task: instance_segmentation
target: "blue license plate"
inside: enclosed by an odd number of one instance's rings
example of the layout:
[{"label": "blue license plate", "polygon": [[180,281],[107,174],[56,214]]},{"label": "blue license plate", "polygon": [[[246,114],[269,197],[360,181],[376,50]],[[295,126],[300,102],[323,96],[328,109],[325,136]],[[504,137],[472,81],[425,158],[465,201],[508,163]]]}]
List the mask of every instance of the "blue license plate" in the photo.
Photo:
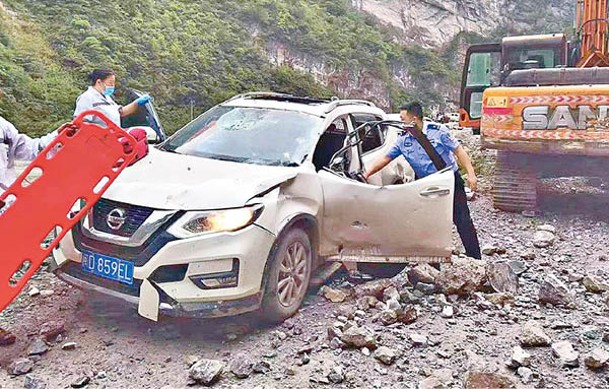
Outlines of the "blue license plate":
[{"label": "blue license plate", "polygon": [[129,285],[133,285],[134,263],[129,261],[119,259],[92,252],[84,251],[82,253],[82,269],[86,272],[108,279]]}]

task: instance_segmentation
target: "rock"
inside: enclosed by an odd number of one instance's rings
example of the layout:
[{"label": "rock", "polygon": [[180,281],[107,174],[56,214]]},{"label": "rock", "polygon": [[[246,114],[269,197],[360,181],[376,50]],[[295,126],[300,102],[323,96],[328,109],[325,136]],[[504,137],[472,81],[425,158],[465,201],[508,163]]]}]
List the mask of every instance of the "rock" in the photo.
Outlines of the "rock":
[{"label": "rock", "polygon": [[398,320],[398,316],[395,310],[387,309],[380,313],[379,319],[383,325],[387,326],[396,323]]},{"label": "rock", "polygon": [[90,377],[86,376],[82,376],[71,384],[71,387],[74,388],[83,388],[87,386],[91,381]]},{"label": "rock", "polygon": [[344,302],[347,297],[347,294],[340,290],[332,288],[329,287],[324,285],[321,289],[320,291],[325,298],[330,301],[334,303],[339,303]]},{"label": "rock", "polygon": [[498,248],[495,246],[489,245],[482,247],[482,254],[489,256],[493,256],[493,255],[497,254]]},{"label": "rock", "polygon": [[545,333],[542,328],[532,321],[528,321],[530,322],[525,323],[521,331],[520,342],[522,346],[529,347],[534,347],[547,346],[551,344],[551,338],[547,335]]},{"label": "rock", "polygon": [[337,327],[333,325],[334,326],[328,327],[328,339],[339,338],[341,338],[343,334],[343,333],[342,329],[338,328]]},{"label": "rock", "polygon": [[271,364],[266,361],[258,361],[260,362],[256,362],[252,368],[256,374],[266,374],[271,371]]},{"label": "rock", "polygon": [[407,274],[409,282],[414,286],[421,282],[428,284],[434,284],[436,278],[440,271],[428,264],[420,264],[415,267],[409,270]]},{"label": "rock", "polygon": [[41,291],[40,292],[40,296],[45,297],[49,297],[54,295],[54,290],[43,290]]},{"label": "rock", "polygon": [[401,309],[401,305],[399,301],[394,298],[390,298],[386,303],[387,309],[393,310],[396,311],[400,309]]},{"label": "rock", "polygon": [[441,317],[446,318],[452,318],[454,315],[454,310],[453,306],[449,305],[448,305],[443,308],[441,313],[440,314]]},{"label": "rock", "polygon": [[555,235],[553,233],[546,231],[537,231],[533,237],[533,245],[538,248],[546,248],[550,246],[554,243],[555,239]]},{"label": "rock", "polygon": [[8,372],[12,375],[17,376],[23,375],[28,373],[32,370],[34,366],[34,362],[27,358],[19,358],[10,363],[8,368]]},{"label": "rock", "polygon": [[385,289],[383,293],[383,302],[387,302],[392,299],[398,301],[398,303],[401,297],[396,287],[392,285]]},{"label": "rock", "polygon": [[380,346],[375,352],[374,357],[386,365],[390,365],[395,361],[396,355],[395,351],[385,346]]},{"label": "rock", "polygon": [[32,342],[28,348],[28,355],[41,355],[45,353],[49,350],[49,348],[43,339],[37,338],[32,341]]},{"label": "rock", "polygon": [[496,292],[505,293],[509,293],[513,295],[517,295],[519,286],[518,281],[518,277],[507,262],[502,262],[489,264],[487,267],[487,275],[490,285]]},{"label": "rock", "polygon": [[568,289],[566,285],[555,276],[551,274],[546,276],[541,285],[538,295],[538,302],[558,306],[571,306],[573,303],[573,293]]},{"label": "rock", "polygon": [[24,389],[47,389],[47,384],[39,378],[30,374],[29,374],[25,376],[24,385]]},{"label": "rock", "polygon": [[367,347],[370,349],[376,349],[376,341],[374,337],[374,333],[366,327],[353,326],[344,332],[341,340],[345,343],[347,347],[351,347],[358,348]]},{"label": "rock", "polygon": [[432,376],[425,379],[418,383],[418,389],[447,389],[448,387],[441,381],[437,378]]},{"label": "rock", "polygon": [[0,327],[0,346],[8,346],[14,344],[16,341],[16,336],[10,332],[2,329]]},{"label": "rock", "polygon": [[384,290],[389,287],[393,285],[391,281],[387,279],[380,279],[364,283],[355,287],[355,293],[358,299],[365,296],[373,296],[380,300],[383,296]]},{"label": "rock", "polygon": [[363,296],[357,300],[357,305],[358,309],[365,311],[369,310],[371,307],[375,307],[378,302],[377,298],[373,296]]},{"label": "rock", "polygon": [[197,383],[209,386],[219,380],[224,370],[224,366],[222,362],[215,360],[202,359],[198,361],[190,368],[189,373],[189,378],[190,378]]},{"label": "rock", "polygon": [[575,351],[572,345],[569,341],[561,341],[559,342],[552,343],[552,348],[553,352],[560,360],[563,366],[570,367],[577,367],[579,364],[579,353]]},{"label": "rock", "polygon": [[65,326],[64,322],[60,321],[51,321],[45,323],[41,326],[40,333],[47,342],[51,342],[55,340],[59,335],[65,332]]},{"label": "rock", "polygon": [[329,347],[333,350],[340,349],[341,349],[345,347],[345,344],[337,337],[331,339]]},{"label": "rock", "polygon": [[487,294],[483,297],[488,301],[495,305],[501,306],[508,305],[514,305],[515,301],[513,295],[505,293],[495,293],[491,294]]},{"label": "rock", "polygon": [[62,345],[62,350],[67,351],[71,351],[76,349],[77,345],[77,343],[73,342],[66,342],[66,343]]},{"label": "rock", "polygon": [[30,297],[34,297],[40,295],[40,291],[39,289],[35,287],[31,287],[28,293],[28,294]]},{"label": "rock", "polygon": [[530,366],[531,360],[531,355],[519,346],[515,346],[512,353],[511,360],[511,367],[516,368],[523,366],[527,367]]},{"label": "rock", "polygon": [[431,295],[435,293],[437,289],[436,286],[437,285],[424,283],[423,282],[419,282],[415,287],[416,290],[421,292],[426,295]]},{"label": "rock", "polygon": [[591,353],[586,356],[584,360],[587,367],[591,369],[599,369],[608,366],[609,358],[609,352],[601,348],[596,348],[591,351]]},{"label": "rock", "polygon": [[189,368],[193,366],[196,362],[198,362],[200,358],[198,356],[194,355],[189,355],[184,358],[184,361]]},{"label": "rock", "polygon": [[528,266],[526,262],[519,260],[512,260],[508,262],[508,264],[513,272],[518,276],[519,276],[526,272],[528,268]]},{"label": "rock", "polygon": [[531,261],[535,259],[536,258],[536,254],[532,251],[525,251],[520,254],[520,257],[525,260]]},{"label": "rock", "polygon": [[436,278],[436,284],[442,292],[446,294],[467,295],[472,294],[483,289],[484,285],[487,281],[486,265],[484,261],[471,259],[455,259],[451,266],[445,266]]},{"label": "rock", "polygon": [[487,389],[491,388],[496,389],[516,389],[517,387],[515,383],[508,377],[504,375],[495,373],[483,372],[470,372],[466,375],[465,382],[465,389]]},{"label": "rock", "polygon": [[247,355],[243,354],[238,355],[231,361],[230,368],[231,373],[235,375],[237,378],[242,379],[248,378],[252,374],[253,370],[253,364]]},{"label": "rock", "polygon": [[597,277],[591,275],[587,275],[582,279],[582,283],[588,292],[595,293],[602,293],[609,290],[609,285]]},{"label": "rock", "polygon": [[518,376],[522,378],[521,379],[522,383],[526,385],[530,383],[533,375],[533,372],[530,368],[526,367],[519,367],[517,371]]},{"label": "rock", "polygon": [[423,347],[427,346],[428,342],[428,340],[426,336],[415,333],[410,333],[409,337],[414,347]]},{"label": "rock", "polygon": [[339,384],[343,382],[345,378],[345,375],[343,370],[342,367],[338,366],[333,366],[328,373],[326,377],[331,383],[335,384]]},{"label": "rock", "polygon": [[354,318],[357,310],[356,306],[352,305],[339,305],[336,311],[336,315],[337,317],[342,316],[346,317],[351,320]]},{"label": "rock", "polygon": [[362,354],[368,357],[368,355],[369,357],[371,353],[370,351],[367,347],[365,347],[361,349]]},{"label": "rock", "polygon": [[402,323],[409,324],[413,323],[417,320],[418,316],[418,313],[414,305],[409,305],[398,311],[397,310],[398,317],[398,321]]},{"label": "rock", "polygon": [[546,231],[553,234],[556,234],[556,229],[555,227],[551,225],[545,224],[546,225],[541,225],[537,227],[537,231]]}]

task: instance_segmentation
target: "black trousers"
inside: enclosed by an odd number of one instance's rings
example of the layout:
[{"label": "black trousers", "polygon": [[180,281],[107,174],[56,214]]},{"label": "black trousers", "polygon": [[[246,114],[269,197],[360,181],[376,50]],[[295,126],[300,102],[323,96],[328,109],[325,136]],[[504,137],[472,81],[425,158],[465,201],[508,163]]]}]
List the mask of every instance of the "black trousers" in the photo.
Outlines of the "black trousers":
[{"label": "black trousers", "polygon": [[459,172],[455,172],[455,179],[454,197],[453,208],[453,219],[468,256],[477,259],[481,259],[481,253],[476,229],[471,218],[464,187],[464,182]]}]

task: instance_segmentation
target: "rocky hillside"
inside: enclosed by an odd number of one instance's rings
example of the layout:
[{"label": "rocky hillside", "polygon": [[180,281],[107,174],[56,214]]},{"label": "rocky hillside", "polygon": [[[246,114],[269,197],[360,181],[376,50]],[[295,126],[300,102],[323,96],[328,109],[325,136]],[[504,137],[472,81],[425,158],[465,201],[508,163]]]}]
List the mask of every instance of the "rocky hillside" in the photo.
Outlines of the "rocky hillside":
[{"label": "rocky hillside", "polygon": [[575,0],[553,0],[545,2],[532,1],[490,0],[352,0],[353,6],[364,12],[374,16],[383,24],[395,28],[401,41],[405,43],[416,43],[425,47],[446,48],[455,37],[462,33],[471,33],[491,39],[506,35],[564,32],[574,21]]},{"label": "rocky hillside", "polygon": [[71,118],[75,99],[86,87],[86,76],[93,68],[110,67],[116,71],[121,85],[146,90],[154,96],[166,128],[173,131],[190,120],[192,104],[197,114],[235,94],[253,90],[270,90],[325,97],[333,96],[370,99],[387,110],[393,109],[414,97],[429,106],[444,106],[458,96],[461,68],[459,56],[468,42],[491,35],[501,36],[509,25],[511,31],[564,29],[568,24],[570,9],[563,0],[554,0],[541,7],[515,5],[506,0],[500,2],[452,0],[441,1],[289,0],[213,1],[144,0],[136,2],[85,0],[62,2],[51,0],[2,0],[0,6],[0,114],[13,122],[23,131],[33,134],[46,132]]}]

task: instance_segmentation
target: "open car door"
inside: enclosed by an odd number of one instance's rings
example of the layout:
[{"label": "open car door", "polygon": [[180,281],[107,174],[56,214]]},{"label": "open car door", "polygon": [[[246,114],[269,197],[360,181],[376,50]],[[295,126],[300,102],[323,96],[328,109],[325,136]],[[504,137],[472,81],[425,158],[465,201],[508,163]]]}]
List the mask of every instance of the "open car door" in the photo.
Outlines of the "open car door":
[{"label": "open car door", "polygon": [[319,175],[324,194],[323,238],[329,240],[328,244],[337,247],[338,258],[330,258],[346,261],[377,262],[444,262],[450,258],[452,251],[452,228],[454,173],[449,168],[419,180],[399,185],[377,186],[358,182],[327,170],[320,171]]},{"label": "open car door", "polygon": [[[147,129],[149,143],[153,144],[160,143],[166,140],[167,136],[161,124],[160,120],[151,100],[149,102],[139,108],[135,114],[121,118],[121,128],[142,127]],[[127,91],[127,97],[128,101],[132,101],[145,94],[137,89],[131,89]],[[153,140],[152,133],[153,133],[157,136]]]}]

